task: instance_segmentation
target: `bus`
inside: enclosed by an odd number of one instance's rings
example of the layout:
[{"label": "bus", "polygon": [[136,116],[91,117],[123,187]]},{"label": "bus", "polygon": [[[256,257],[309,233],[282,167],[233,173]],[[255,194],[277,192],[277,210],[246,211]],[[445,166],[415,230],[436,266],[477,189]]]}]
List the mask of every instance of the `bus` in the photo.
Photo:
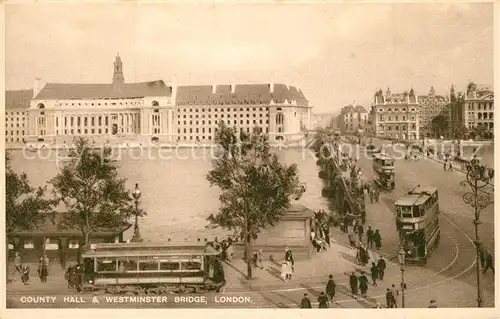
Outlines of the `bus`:
[{"label": "bus", "polygon": [[395,202],[396,216],[396,225],[402,245],[406,252],[406,263],[425,264],[428,258],[438,244],[440,239],[439,214],[439,200],[437,188],[430,186],[421,186],[419,185]]},{"label": "bus", "polygon": [[208,243],[204,244],[200,242],[184,243],[153,244],[145,243],[114,243],[92,244],[90,248],[82,254],[83,264],[79,265],[81,280],[80,288],[84,291],[99,291],[103,293],[118,294],[126,292],[131,292],[135,294],[165,294],[173,292],[188,292],[219,291],[225,282],[222,265],[218,257],[220,252],[216,250]]},{"label": "bus", "polygon": [[392,157],[382,153],[378,153],[373,155],[373,162],[372,166],[375,177],[375,182],[380,188],[384,189],[391,190],[395,188],[395,180],[394,165],[395,161]]}]

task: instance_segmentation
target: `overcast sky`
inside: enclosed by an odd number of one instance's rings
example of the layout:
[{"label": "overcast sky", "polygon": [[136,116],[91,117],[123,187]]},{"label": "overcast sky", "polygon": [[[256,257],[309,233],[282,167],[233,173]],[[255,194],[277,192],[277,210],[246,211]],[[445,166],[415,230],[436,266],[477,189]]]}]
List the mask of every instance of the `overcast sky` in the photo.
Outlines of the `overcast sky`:
[{"label": "overcast sky", "polygon": [[106,83],[111,81],[115,55],[119,52],[124,64],[124,74],[127,82],[161,79],[169,82],[175,74],[179,84],[269,83],[271,79],[300,87],[318,112],[333,112],[354,101],[368,107],[375,90],[390,85],[392,92],[413,88],[424,95],[432,84],[437,92],[446,95],[452,83],[459,90],[464,90],[469,80],[482,84],[493,86],[493,4],[288,4],[284,5],[264,4],[259,5],[197,4],[44,4],[6,4],[6,89],[32,88],[35,76],[47,82],[89,82]]}]

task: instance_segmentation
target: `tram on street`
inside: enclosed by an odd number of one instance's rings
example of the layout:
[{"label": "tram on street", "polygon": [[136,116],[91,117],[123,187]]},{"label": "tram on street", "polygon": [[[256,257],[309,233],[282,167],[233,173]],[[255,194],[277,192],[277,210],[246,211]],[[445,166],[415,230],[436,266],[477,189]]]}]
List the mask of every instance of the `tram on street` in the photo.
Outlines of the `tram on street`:
[{"label": "tram on street", "polygon": [[426,263],[427,259],[432,253],[439,242],[440,237],[439,216],[439,200],[437,188],[430,186],[421,186],[419,185],[395,202],[396,212],[396,224],[402,245],[406,252],[406,259],[407,263],[420,264],[422,265]]},{"label": "tram on street", "polygon": [[181,243],[156,244],[134,243],[118,243],[92,244],[89,250],[85,251],[82,255],[83,264],[81,284],[80,288],[84,291],[97,291],[114,294],[124,293],[143,294],[153,294],[158,295],[173,292],[190,292],[219,291],[225,282],[222,265],[217,256],[221,253],[208,244],[198,242],[191,244]]},{"label": "tram on street", "polygon": [[373,155],[373,161],[372,166],[375,177],[374,181],[380,188],[388,190],[393,190],[395,187],[395,178],[394,167],[395,161],[392,157],[382,153],[378,153]]}]

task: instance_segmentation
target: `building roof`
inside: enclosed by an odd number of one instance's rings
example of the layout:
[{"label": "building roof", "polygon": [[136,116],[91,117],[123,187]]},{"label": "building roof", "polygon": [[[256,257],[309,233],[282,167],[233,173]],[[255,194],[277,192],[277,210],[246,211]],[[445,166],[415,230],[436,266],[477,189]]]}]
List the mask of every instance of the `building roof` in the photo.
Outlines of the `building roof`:
[{"label": "building roof", "polygon": [[352,106],[354,105],[349,105],[342,108],[341,113],[341,114],[352,113],[367,113],[366,109],[362,106],[360,105]]},{"label": "building roof", "polygon": [[[31,230],[19,229],[12,231],[10,235],[15,236],[62,236],[71,237],[82,236],[82,233],[78,226],[70,227],[64,227],[59,225],[59,223],[62,219],[62,213],[51,213],[46,215],[42,222],[32,229]],[[103,228],[91,233],[91,237],[115,236],[120,234],[132,226],[128,223],[124,223],[123,225],[111,228]]]},{"label": "building roof", "polygon": [[399,205],[420,205],[426,202],[430,196],[436,192],[437,192],[437,188],[436,187],[428,186],[418,186],[416,187],[401,198],[394,204]]},{"label": "building roof", "polygon": [[133,83],[126,83],[122,85],[105,84],[65,83],[47,83],[36,96],[35,99],[43,100],[58,99],[102,99],[133,98],[137,98],[149,96],[171,96],[172,92],[172,88],[167,86],[162,80],[158,80],[154,81]]},{"label": "building roof", "polygon": [[177,90],[176,105],[204,105],[211,104],[215,105],[236,104],[270,104],[271,100],[275,103],[280,103],[296,101],[297,105],[302,106],[307,106],[308,102],[301,90],[295,87],[282,84],[274,84],[273,92],[271,94],[271,84],[238,84],[234,86],[234,93],[232,93],[232,85],[215,85],[215,93],[213,93],[213,86],[209,85],[197,86],[179,86]]},{"label": "building roof", "polygon": [[28,109],[30,106],[30,102],[33,96],[33,91],[32,89],[30,90],[7,90],[5,93],[5,109],[18,109],[16,108],[24,109]]}]

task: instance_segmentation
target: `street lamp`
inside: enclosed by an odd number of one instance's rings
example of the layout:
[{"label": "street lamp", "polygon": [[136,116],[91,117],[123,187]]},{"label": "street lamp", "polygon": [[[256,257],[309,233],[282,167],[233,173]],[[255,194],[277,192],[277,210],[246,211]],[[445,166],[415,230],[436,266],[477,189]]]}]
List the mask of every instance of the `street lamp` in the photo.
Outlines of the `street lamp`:
[{"label": "street lamp", "polygon": [[[476,265],[477,287],[477,299],[478,307],[482,307],[482,301],[480,267],[482,244],[479,237],[480,213],[484,208],[491,204],[490,194],[482,190],[482,189],[488,185],[489,179],[486,173],[486,167],[479,164],[479,161],[474,154],[474,158],[466,166],[467,171],[466,175],[466,179],[460,182],[460,185],[466,189],[466,191],[463,196],[463,201],[474,209],[474,219],[473,223],[475,228],[475,238],[474,242],[476,249]],[[471,187],[469,192],[467,186]]]},{"label": "street lamp", "polygon": [[138,222],[138,218],[139,212],[138,206],[139,200],[141,196],[141,192],[139,188],[138,187],[138,183],[136,183],[135,188],[132,192],[132,195],[135,201],[135,220],[134,233],[132,238],[132,242],[142,242],[143,240],[140,234]]},{"label": "street lamp", "polygon": [[401,274],[401,280],[402,300],[402,308],[405,308],[405,296],[404,294],[405,290],[404,273],[405,259],[406,253],[404,248],[402,247],[401,247],[398,253],[398,258],[400,266]]}]

